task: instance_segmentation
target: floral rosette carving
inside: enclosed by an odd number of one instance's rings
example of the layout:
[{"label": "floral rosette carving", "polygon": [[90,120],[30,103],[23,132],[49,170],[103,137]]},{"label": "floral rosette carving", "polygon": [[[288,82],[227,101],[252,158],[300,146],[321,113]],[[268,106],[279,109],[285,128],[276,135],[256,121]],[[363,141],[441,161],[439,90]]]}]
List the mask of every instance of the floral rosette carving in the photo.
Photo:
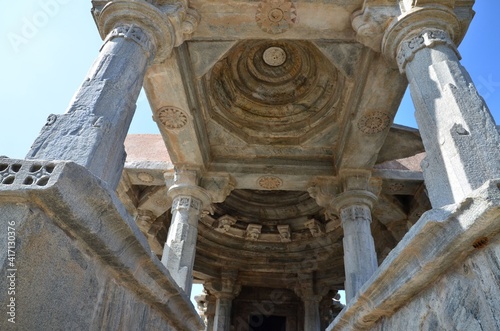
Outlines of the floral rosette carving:
[{"label": "floral rosette carving", "polygon": [[295,5],[290,0],[262,0],[259,4],[256,16],[257,25],[265,32],[275,34],[283,33],[296,23],[297,17]]}]

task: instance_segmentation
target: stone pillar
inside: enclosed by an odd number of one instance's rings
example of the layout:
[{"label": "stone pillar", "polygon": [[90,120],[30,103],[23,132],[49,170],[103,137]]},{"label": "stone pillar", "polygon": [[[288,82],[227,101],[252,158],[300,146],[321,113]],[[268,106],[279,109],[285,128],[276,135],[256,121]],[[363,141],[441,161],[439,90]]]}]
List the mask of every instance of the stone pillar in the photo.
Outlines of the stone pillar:
[{"label": "stone pillar", "polygon": [[378,267],[377,257],[373,238],[370,226],[372,220],[371,213],[372,204],[376,201],[380,185],[379,181],[370,179],[370,172],[359,171],[341,173],[343,192],[336,196],[332,202],[333,207],[338,211],[344,232],[343,246],[344,250],[345,284],[346,297],[347,303],[352,299],[367,280],[371,277]]},{"label": "stone pillar", "polygon": [[[173,47],[181,43],[183,34],[175,32],[184,29],[185,14],[183,6],[173,6],[170,12],[162,10],[144,1],[125,2],[109,2],[96,18],[104,43],[95,62],[70,103],[67,113],[62,115],[50,115],[26,157],[27,159],[70,160],[85,167],[92,173],[108,184],[109,188],[115,189],[119,181],[126,155],[123,144],[136,107],[136,102],[141,89],[148,64],[165,59],[170,53]],[[180,22],[180,27],[173,26],[172,22]],[[168,19],[173,15],[178,19]]]},{"label": "stone pillar", "polygon": [[[395,60],[401,72],[406,74],[415,108],[415,115],[427,155],[422,164],[426,186],[432,206],[436,208],[461,201],[488,180],[500,177],[500,137],[487,106],[478,92],[465,68],[459,63],[459,55],[454,42],[459,39],[460,27],[454,14],[441,9],[436,9],[435,20],[429,19],[425,21],[428,25],[424,29],[415,22],[410,22],[411,18],[403,19],[392,26],[384,35],[383,50],[388,58]],[[433,11],[427,10],[426,15],[432,17]]]},{"label": "stone pillar", "polygon": [[214,330],[214,326],[216,311],[216,305],[217,305],[216,301],[216,297],[209,292],[207,296],[207,306],[205,314],[206,318],[206,331],[212,331]]},{"label": "stone pillar", "polygon": [[315,293],[313,275],[311,274],[298,274],[298,283],[295,288],[295,293],[301,298],[304,305],[304,330],[313,331],[320,331],[321,327],[321,321],[319,309],[319,303],[321,300],[322,296]]},{"label": "stone pillar", "polygon": [[203,212],[209,208],[211,203],[210,197],[206,191],[198,186],[199,179],[196,171],[188,170],[176,170],[174,180],[174,184],[168,189],[168,195],[173,201],[171,210],[172,216],[171,222],[161,261],[166,267],[178,285],[190,296],[192,284],[192,274],[196,249],[197,233],[198,222]]},{"label": "stone pillar", "polygon": [[233,299],[238,295],[241,288],[240,286],[236,284],[237,276],[237,271],[235,270],[221,271],[221,279],[207,284],[210,293],[216,297],[216,304],[215,317],[213,327],[213,331],[231,331],[231,312]]},{"label": "stone pillar", "polygon": [[304,330],[316,331],[320,331],[321,325],[319,310],[319,306],[320,296],[311,296],[309,297],[305,297],[302,299],[304,303]]}]

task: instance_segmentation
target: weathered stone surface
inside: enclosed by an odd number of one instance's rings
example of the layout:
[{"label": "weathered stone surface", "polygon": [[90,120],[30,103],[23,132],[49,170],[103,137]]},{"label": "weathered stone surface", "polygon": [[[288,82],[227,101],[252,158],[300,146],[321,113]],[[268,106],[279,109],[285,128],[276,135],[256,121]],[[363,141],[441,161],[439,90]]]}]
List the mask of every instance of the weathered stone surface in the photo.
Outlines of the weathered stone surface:
[{"label": "weathered stone surface", "polygon": [[[15,265],[17,269],[16,300],[18,304],[16,326],[25,329],[83,329],[122,328],[125,324],[135,329],[157,328],[163,330],[200,330],[202,325],[187,296],[177,286],[161,263],[151,252],[143,236],[114,193],[103,187],[103,183],[83,168],[71,162],[49,162],[10,160],[3,159],[2,164],[2,180],[0,186],[0,220],[3,225],[1,233],[2,241],[7,242],[7,223],[14,220],[16,224],[16,256]],[[7,277],[7,254],[2,251],[2,277]],[[9,298],[6,291],[2,291],[0,299],[4,308]],[[13,180],[4,181],[4,174],[10,172]],[[2,319],[2,328],[8,329],[7,319]]]},{"label": "weathered stone surface", "polygon": [[[497,304],[489,304],[497,292],[498,282],[497,272],[498,268],[498,234],[500,230],[500,180],[496,179],[488,182],[459,204],[451,205],[425,213],[387,257],[377,271],[361,289],[359,295],[350,302],[346,308],[330,326],[327,330],[366,330],[370,329],[399,330],[404,325],[425,325],[439,329],[450,330],[463,329],[468,325],[474,329],[479,325],[477,321],[484,320],[485,329],[497,329],[499,324],[496,315]],[[463,300],[470,294],[471,301]],[[412,310],[411,316],[403,313]],[[478,307],[479,299],[483,300]]]}]

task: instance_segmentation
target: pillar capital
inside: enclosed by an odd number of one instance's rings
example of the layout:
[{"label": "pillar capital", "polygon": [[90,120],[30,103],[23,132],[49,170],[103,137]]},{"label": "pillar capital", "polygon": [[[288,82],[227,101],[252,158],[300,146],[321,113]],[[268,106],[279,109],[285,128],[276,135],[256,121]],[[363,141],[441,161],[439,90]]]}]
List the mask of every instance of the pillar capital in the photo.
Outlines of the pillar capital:
[{"label": "pillar capital", "polygon": [[195,167],[184,167],[182,168],[176,168],[174,172],[168,172],[164,174],[166,185],[169,189],[167,194],[172,203],[177,196],[190,196],[197,199],[202,203],[201,207],[202,211],[212,213],[211,203],[222,203],[235,187],[232,177],[228,174],[206,174],[206,176],[201,177],[201,170]]},{"label": "pillar capital", "polygon": [[175,169],[174,173],[165,173],[164,175],[168,189],[167,195],[172,202],[172,211],[182,208],[189,208],[200,214],[203,212],[210,212],[212,200],[209,194],[206,190],[199,186],[199,171],[192,169],[187,169],[183,168],[181,169]]},{"label": "pillar capital", "polygon": [[231,300],[238,295],[241,290],[241,285],[239,285],[237,281],[238,271],[236,270],[223,270],[219,279],[215,279],[206,283],[205,283],[204,287],[208,289],[209,293],[215,296],[216,298],[229,299]]},{"label": "pillar capital", "polygon": [[[144,0],[117,0],[108,2],[102,9],[95,9],[94,14],[101,36],[106,42],[117,36],[129,37],[140,44],[147,45],[151,49],[150,60],[156,62],[161,62],[170,56],[173,48],[182,44],[185,40],[189,39],[196,28],[199,20],[198,14],[183,3],[165,4],[160,6],[156,6]],[[139,30],[148,37],[139,37]],[[126,29],[133,31],[127,34],[123,32]]]},{"label": "pillar capital", "polygon": [[400,16],[394,19],[385,31],[381,45],[381,51],[391,64],[397,65],[401,73],[404,73],[406,65],[413,57],[416,52],[427,47],[434,47],[439,44],[445,44],[451,47],[458,53],[456,46],[463,36],[464,32],[462,28],[459,20],[453,11],[449,7],[437,5],[426,7],[415,7],[410,9]]},{"label": "pillar capital", "polygon": [[330,204],[332,209],[341,212],[343,208],[351,206],[360,205],[369,207],[370,211],[377,199],[381,189],[381,180],[376,178],[371,178],[371,171],[363,169],[342,169],[340,174],[342,189],[341,193],[334,197]]}]

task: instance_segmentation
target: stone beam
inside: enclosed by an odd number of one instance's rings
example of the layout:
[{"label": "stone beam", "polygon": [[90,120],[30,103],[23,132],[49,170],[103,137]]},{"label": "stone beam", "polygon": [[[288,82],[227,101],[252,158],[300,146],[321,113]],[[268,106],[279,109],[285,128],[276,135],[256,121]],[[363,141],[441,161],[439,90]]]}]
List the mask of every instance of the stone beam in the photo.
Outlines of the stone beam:
[{"label": "stone beam", "polygon": [[[378,152],[382,149],[403,95],[406,87],[405,80],[398,71],[388,67],[385,59],[381,55],[371,52],[365,56],[371,59],[370,65],[365,67],[365,76],[361,84],[349,109],[351,116],[346,116],[338,151],[335,156],[337,170],[353,168],[371,169],[377,161]],[[387,105],[387,100],[393,100],[392,104]]]},{"label": "stone beam", "polygon": [[192,90],[185,88],[192,83],[193,78],[185,65],[181,64],[186,61],[182,53],[175,51],[170,58],[166,59],[163,63],[150,67],[144,81],[144,87],[153,113],[153,117],[165,142],[170,158],[175,165],[189,165],[193,167],[205,168],[208,158],[209,149],[206,145],[207,138],[196,122],[197,117],[192,113],[198,111],[197,102]]}]

